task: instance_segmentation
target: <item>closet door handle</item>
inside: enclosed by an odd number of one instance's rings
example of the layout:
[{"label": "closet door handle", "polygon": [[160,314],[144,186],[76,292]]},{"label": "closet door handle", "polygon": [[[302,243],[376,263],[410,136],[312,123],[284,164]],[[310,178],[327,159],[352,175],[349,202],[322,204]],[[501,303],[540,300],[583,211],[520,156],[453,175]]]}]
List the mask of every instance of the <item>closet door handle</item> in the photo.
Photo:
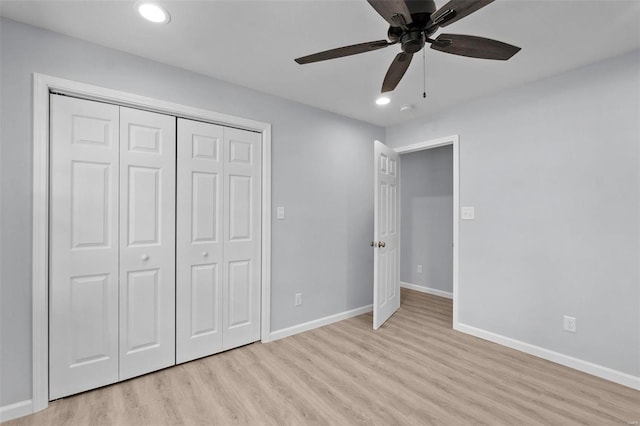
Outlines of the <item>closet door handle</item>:
[{"label": "closet door handle", "polygon": [[207,257],[208,256],[208,252],[207,251],[203,251],[202,254],[203,257]]},{"label": "closet door handle", "polygon": [[142,254],[141,259],[143,261],[145,261],[149,260],[149,256],[146,254]]}]

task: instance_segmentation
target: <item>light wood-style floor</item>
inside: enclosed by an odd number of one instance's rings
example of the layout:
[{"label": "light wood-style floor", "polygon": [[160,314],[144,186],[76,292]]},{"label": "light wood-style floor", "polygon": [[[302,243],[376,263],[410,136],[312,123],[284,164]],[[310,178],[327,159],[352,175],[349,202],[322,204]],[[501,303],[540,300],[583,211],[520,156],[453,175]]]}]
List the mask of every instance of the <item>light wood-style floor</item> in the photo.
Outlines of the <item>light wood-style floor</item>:
[{"label": "light wood-style floor", "polygon": [[502,425],[627,425],[640,420],[640,392],[627,388],[497,345],[451,330],[452,301],[403,289],[401,309],[376,333],[371,329],[372,315],[368,314],[267,344],[258,343],[54,402],[45,411],[5,423],[9,425],[236,425],[376,424],[383,425],[460,425],[473,424]]}]

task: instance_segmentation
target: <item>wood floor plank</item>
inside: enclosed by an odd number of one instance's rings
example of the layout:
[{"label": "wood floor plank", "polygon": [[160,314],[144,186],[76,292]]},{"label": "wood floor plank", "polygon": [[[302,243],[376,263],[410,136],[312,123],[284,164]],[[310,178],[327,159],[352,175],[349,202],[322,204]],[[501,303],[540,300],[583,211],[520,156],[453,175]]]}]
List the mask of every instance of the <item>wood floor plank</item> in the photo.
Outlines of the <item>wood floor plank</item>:
[{"label": "wood floor plank", "polygon": [[640,392],[489,342],[452,330],[452,300],[403,289],[401,309],[377,331],[372,331],[372,314],[366,314],[267,344],[257,343],[53,402],[44,411],[4,423],[8,426],[35,425],[315,425],[623,425],[640,421]]}]

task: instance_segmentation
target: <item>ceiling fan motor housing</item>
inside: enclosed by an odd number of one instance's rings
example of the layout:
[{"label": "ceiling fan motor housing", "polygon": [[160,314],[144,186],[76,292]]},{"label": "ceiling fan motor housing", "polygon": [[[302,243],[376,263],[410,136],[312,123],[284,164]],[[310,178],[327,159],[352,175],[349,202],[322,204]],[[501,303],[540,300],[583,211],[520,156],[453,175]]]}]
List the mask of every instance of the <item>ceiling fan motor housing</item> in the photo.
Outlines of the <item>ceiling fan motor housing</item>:
[{"label": "ceiling fan motor housing", "polygon": [[412,54],[417,52],[422,49],[425,44],[425,39],[422,30],[418,30],[416,31],[408,31],[402,34],[400,40],[403,52]]},{"label": "ceiling fan motor housing", "polygon": [[411,14],[411,18],[412,22],[406,26],[402,27],[391,26],[388,31],[387,35],[391,42],[400,42],[402,47],[403,52],[411,54],[418,52],[425,46],[425,32],[428,37],[437,30],[437,26],[433,25],[430,16],[436,10],[434,1],[430,0],[405,0]]}]

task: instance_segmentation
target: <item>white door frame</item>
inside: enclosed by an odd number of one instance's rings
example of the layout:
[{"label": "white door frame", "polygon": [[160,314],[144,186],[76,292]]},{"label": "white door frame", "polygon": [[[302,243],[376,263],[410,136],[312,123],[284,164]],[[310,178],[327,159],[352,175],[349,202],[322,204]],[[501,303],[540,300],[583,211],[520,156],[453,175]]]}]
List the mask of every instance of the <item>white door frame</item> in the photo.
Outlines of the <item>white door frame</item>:
[{"label": "white door frame", "polygon": [[87,84],[45,75],[33,73],[33,190],[32,225],[32,413],[48,407],[48,299],[49,194],[49,96],[51,92],[65,94],[85,99],[111,103],[196,120],[254,131],[262,134],[262,219],[261,306],[261,342],[268,342],[270,332],[271,276],[271,124],[233,116]]},{"label": "white door frame", "polygon": [[[444,146],[451,145],[453,149],[453,329],[458,331],[459,294],[458,290],[459,270],[459,135],[454,135],[446,137],[394,148],[398,154],[405,154]],[[401,251],[399,256],[402,257]]]}]

